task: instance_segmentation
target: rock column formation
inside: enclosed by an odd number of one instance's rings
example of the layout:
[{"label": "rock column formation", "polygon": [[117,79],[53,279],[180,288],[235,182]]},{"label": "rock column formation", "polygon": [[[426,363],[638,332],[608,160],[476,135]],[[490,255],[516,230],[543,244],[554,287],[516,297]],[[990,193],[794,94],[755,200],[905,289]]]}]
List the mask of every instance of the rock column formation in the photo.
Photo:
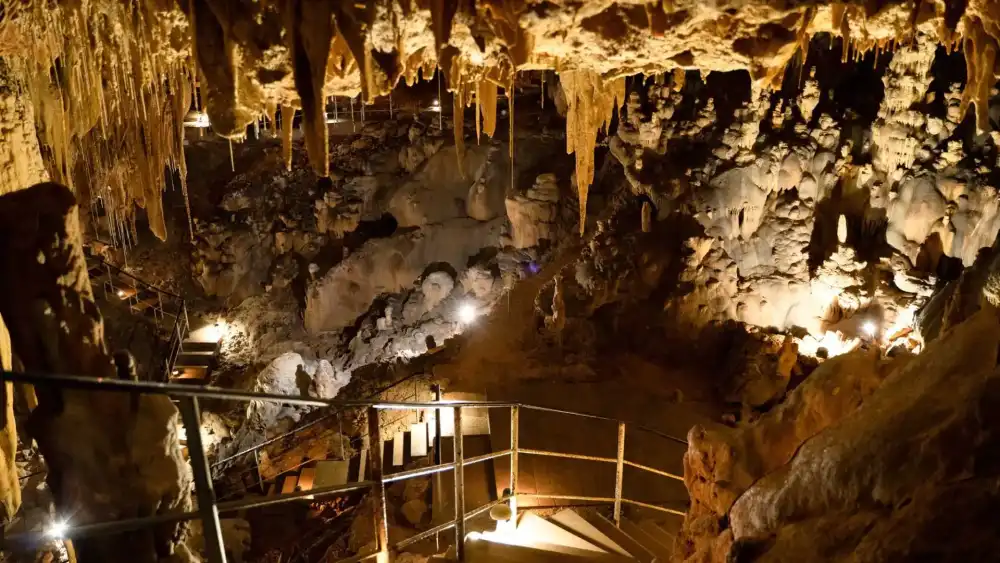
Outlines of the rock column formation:
[{"label": "rock column formation", "polygon": [[[7,65],[0,60],[0,129],[3,133],[4,142],[0,144],[0,195],[13,192],[48,179],[40,151],[35,125],[33,106],[25,100],[20,83],[15,80]],[[21,503],[20,486],[15,461],[17,434],[13,410],[13,386],[8,383],[0,387],[0,406],[3,410],[0,419],[0,525],[8,522],[17,511]],[[0,368],[9,369],[13,368],[9,334],[0,314]]]},{"label": "rock column formation", "polygon": [[[32,414],[28,430],[38,444],[48,468],[48,480],[59,516],[73,526],[191,509],[190,480],[179,451],[177,411],[166,397],[143,396],[137,404],[127,395],[116,393],[93,393],[38,386],[39,405]],[[103,322],[94,300],[84,260],[76,201],[65,186],[47,183],[0,197],[0,272],[0,313],[9,327],[12,349],[23,368],[28,372],[72,374],[96,377],[114,377],[114,368],[103,340]],[[191,561],[180,544],[186,535],[186,525],[169,524],[106,538],[81,539],[74,542],[80,563]]]}]

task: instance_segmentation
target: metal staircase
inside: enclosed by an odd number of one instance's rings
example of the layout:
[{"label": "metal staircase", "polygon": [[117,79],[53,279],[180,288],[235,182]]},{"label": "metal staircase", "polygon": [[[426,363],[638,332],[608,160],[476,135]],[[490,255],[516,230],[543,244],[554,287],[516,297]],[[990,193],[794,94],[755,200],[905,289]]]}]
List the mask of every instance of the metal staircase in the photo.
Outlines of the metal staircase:
[{"label": "metal staircase", "polygon": [[219,340],[200,340],[191,337],[189,318],[185,300],[180,296],[146,282],[124,270],[92,254],[86,257],[89,275],[93,289],[101,288],[104,301],[109,303],[120,302],[135,316],[152,323],[156,328],[162,340],[150,365],[157,368],[149,373],[151,380],[202,384],[208,382],[218,360],[219,352]]},{"label": "metal staircase", "polygon": [[[102,535],[144,528],[168,521],[201,520],[205,538],[205,556],[210,563],[227,561],[220,530],[220,516],[259,507],[340,496],[353,491],[367,491],[374,507],[375,549],[356,553],[339,561],[388,561],[392,555],[438,538],[452,537],[451,552],[457,561],[576,561],[581,560],[662,562],[671,558],[675,533],[685,512],[674,507],[627,498],[623,494],[624,469],[628,467],[653,476],[682,481],[681,476],[631,461],[626,455],[626,429],[676,443],[682,441],[652,429],[604,417],[518,403],[462,399],[421,402],[359,401],[326,400],[172,384],[139,382],[59,375],[1,372],[4,381],[53,385],[81,390],[165,395],[176,399],[189,440],[187,444],[198,497],[198,511],[102,523],[80,522],[87,525],[66,532],[67,537]],[[201,442],[198,400],[203,398],[244,402],[259,401],[318,407],[340,413],[354,410],[364,414],[364,440],[374,447],[360,448],[359,455],[339,465],[303,467],[274,485],[268,496],[220,502],[213,492],[210,471]],[[520,414],[531,410],[611,423],[619,430],[615,458],[520,447]],[[615,480],[604,484],[593,496],[521,492],[518,487],[519,459],[523,456],[545,456],[613,465]],[[386,489],[391,483],[427,476],[441,478],[436,486],[441,500],[430,528],[395,543],[389,542]],[[493,497],[474,500],[475,470],[502,458],[509,460],[505,482],[510,486]],[[607,518],[591,508],[572,508],[545,518],[517,507],[520,498],[545,498],[562,501],[578,501],[607,506]],[[509,412],[510,443],[491,444],[483,454],[468,450],[484,424],[489,438],[489,411]],[[388,412],[407,411],[424,413],[423,419],[406,430],[384,438],[380,420]],[[445,438],[451,438],[451,456],[441,456],[431,465],[402,470],[407,459],[430,453],[421,436],[437,443],[436,451],[445,453]],[[3,541],[30,542],[31,537],[9,536]],[[498,477],[485,470],[481,474],[495,486]],[[485,517],[506,514],[498,523]],[[432,439],[431,425],[442,429]],[[634,513],[622,514],[627,506]]]}]

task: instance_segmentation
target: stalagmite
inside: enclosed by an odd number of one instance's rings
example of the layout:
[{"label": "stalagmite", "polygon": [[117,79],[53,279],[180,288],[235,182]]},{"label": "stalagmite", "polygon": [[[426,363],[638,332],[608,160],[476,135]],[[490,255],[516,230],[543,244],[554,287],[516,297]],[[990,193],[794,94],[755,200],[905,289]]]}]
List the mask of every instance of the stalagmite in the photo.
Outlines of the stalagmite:
[{"label": "stalagmite", "polygon": [[576,153],[576,178],[580,209],[580,230],[581,236],[585,229],[588,191],[594,175],[594,151],[599,130],[610,123],[619,104],[624,103],[625,85],[624,77],[607,82],[603,81],[599,75],[591,71],[577,70],[560,72],[560,79],[567,101],[567,153]]}]

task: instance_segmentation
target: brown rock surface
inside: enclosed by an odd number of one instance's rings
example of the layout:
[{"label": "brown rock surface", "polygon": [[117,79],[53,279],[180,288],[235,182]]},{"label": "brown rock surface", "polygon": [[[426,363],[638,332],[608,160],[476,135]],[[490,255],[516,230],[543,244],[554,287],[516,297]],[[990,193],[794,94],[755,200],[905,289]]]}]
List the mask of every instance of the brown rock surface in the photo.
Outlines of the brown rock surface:
[{"label": "brown rock surface", "polygon": [[801,444],[855,409],[873,392],[896,363],[882,360],[873,352],[858,351],[831,359],[820,366],[779,405],[755,422],[733,429],[720,426],[710,428],[694,427],[688,435],[689,448],[685,458],[685,482],[691,497],[691,506],[684,524],[682,546],[684,555],[693,561],[725,561],[717,556],[726,554],[732,533],[719,525],[739,497],[758,480],[789,461]]},{"label": "brown rock surface", "polygon": [[998,506],[995,452],[998,441],[996,415],[1000,391],[1000,373],[996,369],[1000,327],[995,308],[982,311],[929,346],[925,352],[895,370],[862,406],[802,445],[792,460],[756,483],[732,507],[730,518],[735,539],[760,554],[753,561],[842,560],[830,556],[830,549],[850,556],[852,561],[983,561],[993,559],[1000,542],[993,533],[984,533],[982,518],[990,518]]},{"label": "brown rock surface", "polygon": [[[48,480],[58,511],[71,526],[190,509],[190,479],[179,451],[177,410],[167,397],[143,396],[135,409],[131,396],[120,394],[104,394],[38,387],[39,404],[31,416],[28,430],[37,442],[48,467]],[[103,322],[95,304],[84,261],[76,202],[69,189],[56,184],[42,184],[0,197],[0,270],[12,274],[0,278],[0,311],[10,332],[12,348],[24,369],[32,372],[74,374],[96,377],[114,377],[114,370],[103,340]],[[170,524],[107,538],[83,539],[74,542],[80,562],[132,562],[177,561],[186,530],[183,524]]]}]

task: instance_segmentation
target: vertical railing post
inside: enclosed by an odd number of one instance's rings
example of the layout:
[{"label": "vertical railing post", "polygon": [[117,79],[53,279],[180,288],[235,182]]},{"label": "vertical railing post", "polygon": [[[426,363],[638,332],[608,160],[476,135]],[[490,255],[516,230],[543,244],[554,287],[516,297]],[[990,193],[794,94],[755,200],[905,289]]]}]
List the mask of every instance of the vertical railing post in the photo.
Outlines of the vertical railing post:
[{"label": "vertical railing post", "polygon": [[181,398],[178,403],[187,437],[187,445],[194,477],[199,511],[203,527],[204,545],[208,563],[225,563],[226,561],[217,506],[208,463],[204,452],[200,428],[200,415],[197,397]]},{"label": "vertical railing post", "polygon": [[616,466],[616,478],[614,498],[614,512],[613,516],[616,527],[620,527],[623,480],[625,437],[625,431],[626,427],[624,422],[618,422],[618,429],[617,451]]},{"label": "vertical railing post", "polygon": [[509,506],[511,512],[510,527],[513,528],[517,522],[517,500],[516,496],[518,489],[517,484],[518,480],[519,420],[519,406],[514,404],[511,408],[511,440],[510,447],[511,451],[510,464],[509,491],[510,495]]},{"label": "vertical railing post", "polygon": [[462,407],[456,406],[454,410],[454,445],[455,459],[454,463],[455,505],[455,527],[456,555],[459,562],[464,561],[465,515],[464,465],[462,418]]},{"label": "vertical railing post", "polygon": [[379,410],[373,406],[368,408],[369,462],[373,484],[372,492],[373,500],[374,522],[379,557],[377,561],[381,563],[388,561],[388,534],[384,484],[383,477],[382,442],[379,421]]}]

